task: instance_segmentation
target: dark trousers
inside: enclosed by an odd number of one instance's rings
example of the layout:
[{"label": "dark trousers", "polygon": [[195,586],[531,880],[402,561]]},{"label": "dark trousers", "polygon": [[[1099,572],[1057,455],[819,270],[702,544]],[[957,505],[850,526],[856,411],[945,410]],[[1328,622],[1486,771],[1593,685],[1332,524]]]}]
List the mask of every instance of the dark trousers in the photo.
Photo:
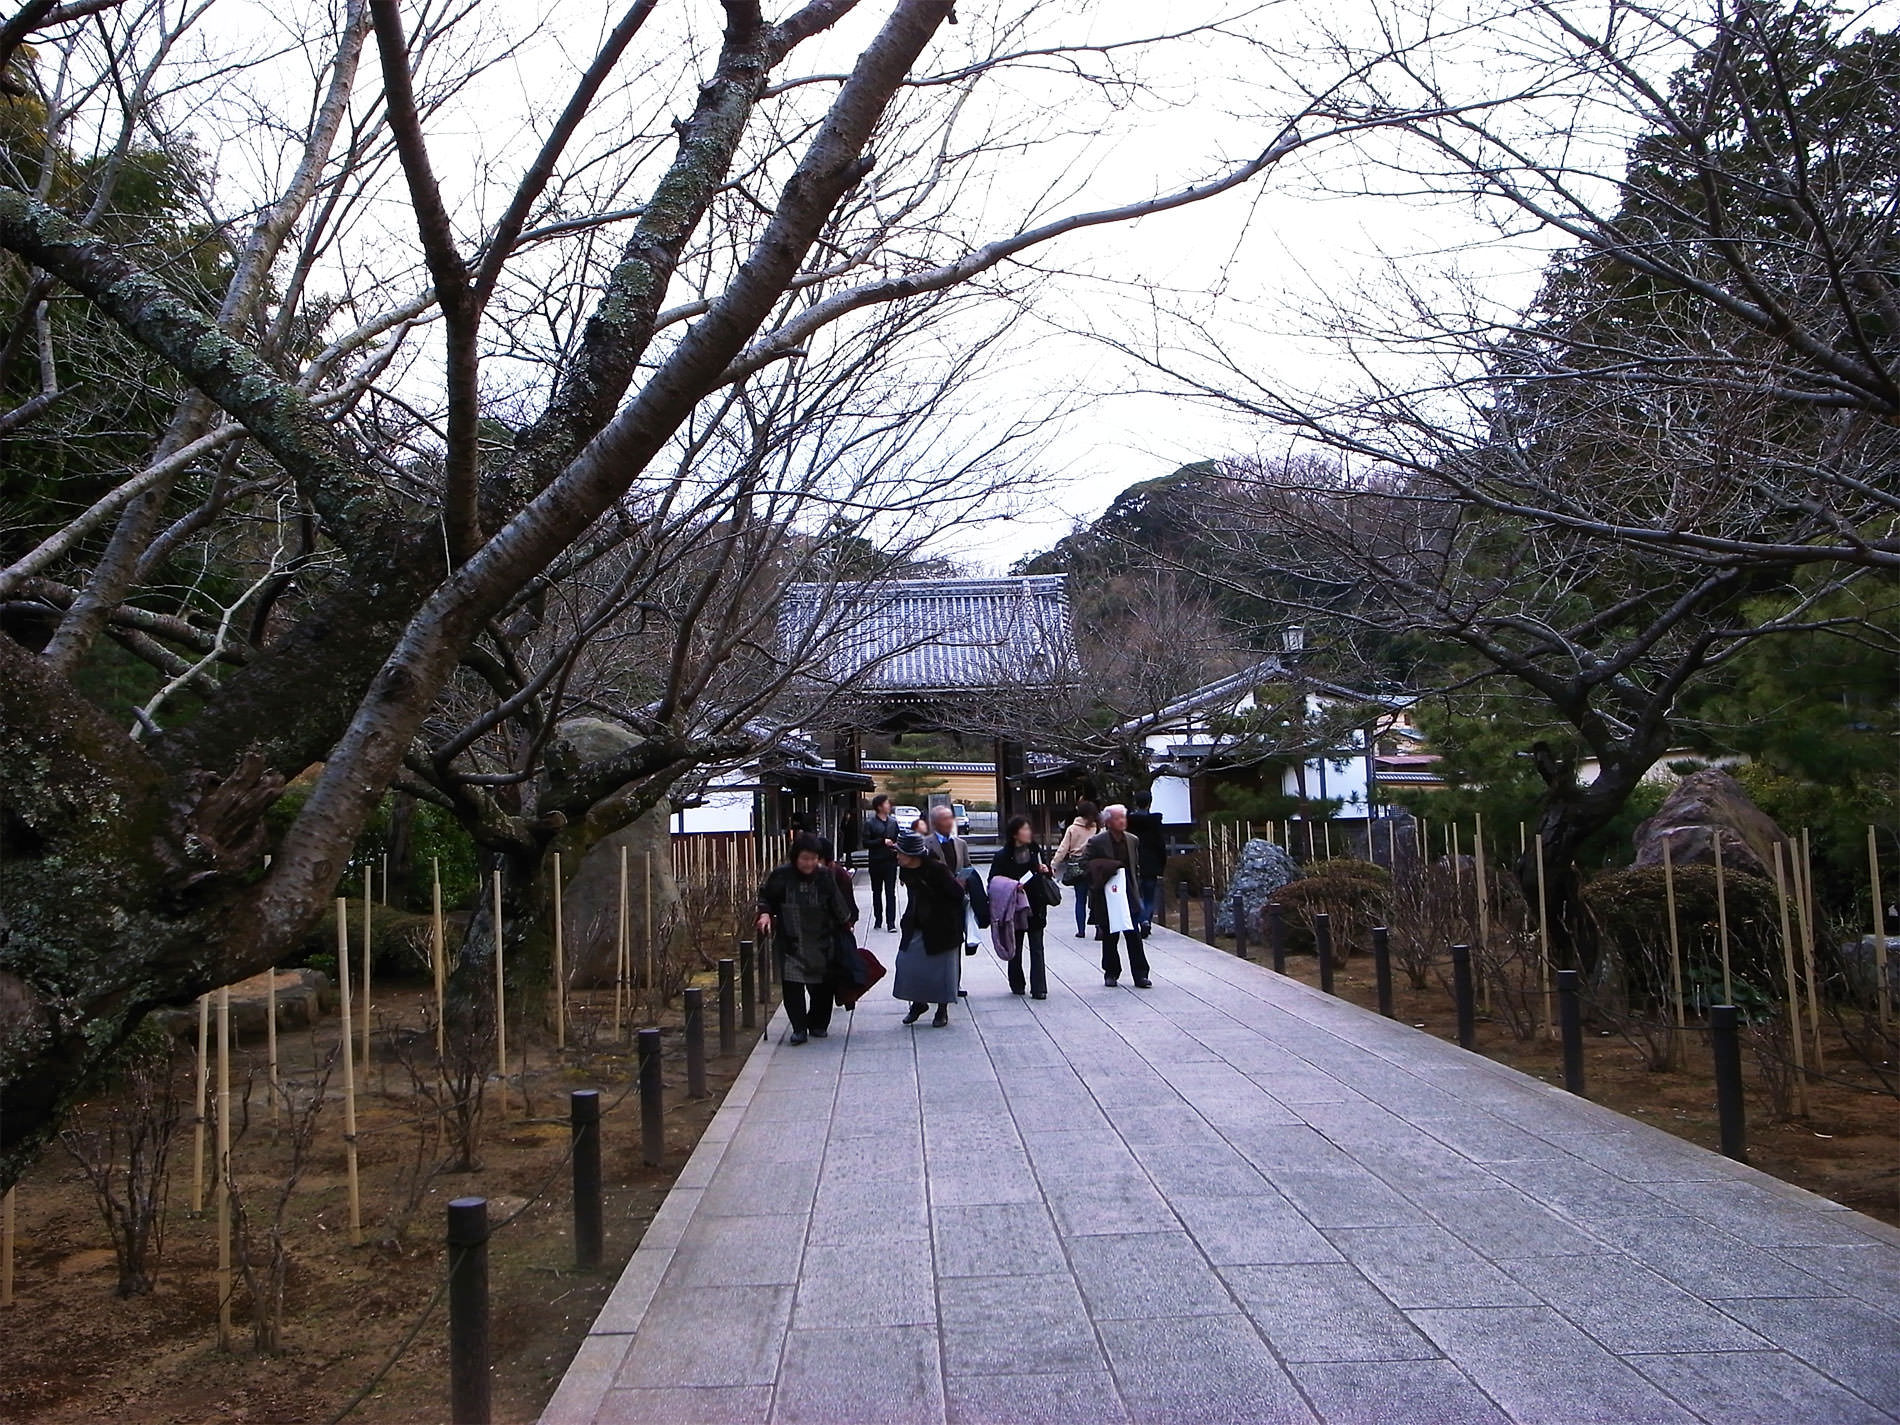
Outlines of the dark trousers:
[{"label": "dark trousers", "polygon": [[1088,884],[1077,887],[1071,887],[1070,891],[1074,904],[1077,937],[1084,937],[1087,932],[1087,922],[1089,891]]},{"label": "dark trousers", "polygon": [[872,862],[869,867],[869,879],[873,902],[874,924],[892,928],[897,926],[896,893],[898,868],[895,862],[888,863]]},{"label": "dark trousers", "polygon": [[1103,932],[1101,959],[1104,978],[1119,978],[1122,966],[1117,943],[1125,936],[1127,942],[1129,965],[1135,980],[1149,979],[1149,967],[1141,935],[1137,930],[1123,933]]},{"label": "dark trousers", "polygon": [[782,999],[792,1030],[796,1033],[818,1032],[825,1033],[828,1029],[835,1003],[835,993],[829,985],[808,984],[786,980],[782,982]]},{"label": "dark trousers", "polygon": [[1026,929],[1017,954],[1007,961],[1007,975],[1012,992],[1021,993],[1025,990],[1025,976],[1024,961],[1028,959],[1027,988],[1032,994],[1047,994],[1044,933],[1046,920],[1032,921]]},{"label": "dark trousers", "polygon": [[1160,882],[1158,876],[1153,878],[1142,878],[1139,882],[1139,888],[1142,905],[1142,920],[1144,932],[1153,925],[1155,919]]}]

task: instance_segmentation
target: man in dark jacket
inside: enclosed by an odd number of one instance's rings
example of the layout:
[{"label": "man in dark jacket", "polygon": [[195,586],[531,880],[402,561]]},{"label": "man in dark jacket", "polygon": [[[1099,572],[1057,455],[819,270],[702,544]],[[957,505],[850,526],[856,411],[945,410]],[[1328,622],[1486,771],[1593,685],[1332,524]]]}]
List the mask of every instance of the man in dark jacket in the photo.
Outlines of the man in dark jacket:
[{"label": "man in dark jacket", "polygon": [[863,824],[863,841],[867,851],[869,880],[873,900],[875,929],[895,931],[897,927],[896,899],[895,895],[898,873],[895,842],[902,829],[892,814],[892,801],[888,795],[880,794],[873,798],[870,812]]},{"label": "man in dark jacket", "polygon": [[1151,933],[1157,902],[1160,879],[1165,870],[1167,855],[1165,825],[1162,816],[1152,811],[1152,794],[1144,790],[1134,797],[1135,809],[1127,815],[1128,832],[1138,840],[1140,853],[1139,878],[1141,902],[1141,932],[1145,936]]},{"label": "man in dark jacket", "polygon": [[[1082,853],[1090,875],[1090,920],[1096,924],[1102,940],[1101,962],[1106,986],[1117,986],[1122,968],[1118,944],[1125,933],[1134,987],[1150,989],[1149,967],[1143,943],[1138,886],[1140,863],[1140,844],[1129,834],[1127,808],[1113,804],[1102,811],[1103,830],[1089,840]],[[1109,887],[1119,873],[1127,921],[1133,928],[1125,932],[1112,930],[1108,897]]]}]

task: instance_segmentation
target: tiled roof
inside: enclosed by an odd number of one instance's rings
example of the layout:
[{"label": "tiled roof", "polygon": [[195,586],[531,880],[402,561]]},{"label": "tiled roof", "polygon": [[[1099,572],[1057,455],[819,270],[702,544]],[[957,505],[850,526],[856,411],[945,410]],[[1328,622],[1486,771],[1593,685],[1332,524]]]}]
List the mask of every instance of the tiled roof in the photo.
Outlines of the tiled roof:
[{"label": "tiled roof", "polygon": [[1076,665],[1064,575],[1009,578],[890,581],[843,587],[827,584],[792,584],[780,609],[780,643],[790,652],[813,635],[833,650],[822,662],[819,678],[864,693],[921,693],[1003,688],[1066,676]]}]

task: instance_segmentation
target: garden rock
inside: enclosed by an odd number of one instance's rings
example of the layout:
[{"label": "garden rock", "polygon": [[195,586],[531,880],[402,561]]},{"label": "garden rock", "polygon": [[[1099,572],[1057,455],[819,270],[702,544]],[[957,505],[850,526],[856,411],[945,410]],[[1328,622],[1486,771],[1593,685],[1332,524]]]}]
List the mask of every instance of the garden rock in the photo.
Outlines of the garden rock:
[{"label": "garden rock", "polygon": [[1666,841],[1674,865],[1713,865],[1718,838],[1725,868],[1757,876],[1773,883],[1773,846],[1780,843],[1787,858],[1792,845],[1774,821],[1755,804],[1740,784],[1727,773],[1710,767],[1685,777],[1669,794],[1658,811],[1639,826],[1634,835],[1636,867],[1660,867]]},{"label": "garden rock", "polygon": [[1233,934],[1232,897],[1237,892],[1242,899],[1246,925],[1257,926],[1264,907],[1280,889],[1300,877],[1302,873],[1292,857],[1281,847],[1263,839],[1251,839],[1243,847],[1239,865],[1227,893],[1217,906],[1216,933],[1221,935]]},{"label": "garden rock", "polygon": [[[1839,949],[1841,969],[1850,993],[1857,1002],[1870,1006],[1877,1002],[1878,985],[1875,936],[1868,934],[1842,944]],[[1888,936],[1885,940],[1887,977],[1890,1001],[1900,1003],[1900,937]]]},{"label": "garden rock", "polygon": [[[278,1028],[305,1027],[337,1008],[337,995],[329,976],[310,968],[274,971]],[[231,1032],[240,1038],[264,1036],[267,1024],[272,972],[266,972],[230,986]],[[151,1020],[175,1040],[195,1038],[199,1014],[195,1004],[155,1011]]]}]

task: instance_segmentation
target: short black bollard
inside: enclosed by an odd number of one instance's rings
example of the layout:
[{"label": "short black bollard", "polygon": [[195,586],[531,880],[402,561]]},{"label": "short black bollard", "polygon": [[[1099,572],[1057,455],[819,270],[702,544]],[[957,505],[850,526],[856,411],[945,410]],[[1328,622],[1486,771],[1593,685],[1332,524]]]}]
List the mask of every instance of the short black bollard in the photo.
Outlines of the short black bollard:
[{"label": "short black bollard", "polygon": [[1230,901],[1230,913],[1235,945],[1235,955],[1241,959],[1248,959],[1247,927],[1244,901],[1240,892],[1235,892]]},{"label": "short black bollard", "polygon": [[1286,969],[1286,926],[1283,906],[1276,902],[1266,905],[1266,930],[1272,968],[1276,972],[1284,974]]},{"label": "short black bollard", "polygon": [[1323,993],[1334,994],[1334,960],[1330,916],[1324,912],[1314,915],[1314,931],[1318,962],[1319,986]]},{"label": "short black bollard", "polygon": [[570,1095],[570,1120],[575,1253],[577,1268],[585,1270],[599,1267],[603,1252],[603,1233],[599,1090],[573,1090]]},{"label": "short black bollard", "polygon": [[638,1078],[641,1112],[642,1160],[647,1166],[660,1166],[664,1156],[664,1128],[661,1067],[661,1031],[657,1028],[646,1028],[639,1031],[637,1037]]},{"label": "short black bollard", "polygon": [[484,1198],[457,1198],[447,1205],[448,1302],[450,1345],[450,1418],[453,1425],[491,1425],[487,1204]]},{"label": "short black bollard", "polygon": [[1179,923],[1179,932],[1184,936],[1190,933],[1189,917],[1190,913],[1190,888],[1187,880],[1182,880],[1177,883],[1177,904]]},{"label": "short black bollard", "polygon": [[1371,935],[1376,981],[1378,1011],[1386,1017],[1395,1017],[1390,949],[1389,928],[1382,926],[1372,928]]},{"label": "short black bollard", "polygon": [[685,989],[683,993],[684,1024],[683,1029],[689,1098],[704,1098],[708,1093],[705,1048],[703,989],[696,986]]},{"label": "short black bollard", "polygon": [[729,958],[718,961],[719,1027],[719,1051],[722,1057],[732,1055],[736,1050],[735,995],[735,962]]},{"label": "short black bollard", "polygon": [[754,941],[741,939],[738,948],[738,959],[740,979],[741,1027],[748,1029],[757,1027]]},{"label": "short black bollard", "polygon": [[1205,943],[1212,945],[1216,939],[1217,903],[1216,893],[1211,886],[1203,889],[1201,897],[1203,925],[1203,938]]},{"label": "short black bollard", "polygon": [[1557,971],[1558,1010],[1561,1033],[1564,1086],[1568,1092],[1585,1097],[1585,1084],[1579,992],[1580,973],[1572,968]]},{"label": "short black bollard", "polygon": [[1731,1005],[1714,1005],[1709,1010],[1710,1037],[1713,1055],[1721,1153],[1737,1161],[1746,1162],[1746,1136],[1738,1008]]},{"label": "short black bollard", "polygon": [[1453,988],[1457,1025],[1457,1041],[1462,1048],[1472,1049],[1475,1039],[1475,1002],[1472,977],[1470,949],[1468,945],[1456,944],[1451,947],[1453,974]]}]

